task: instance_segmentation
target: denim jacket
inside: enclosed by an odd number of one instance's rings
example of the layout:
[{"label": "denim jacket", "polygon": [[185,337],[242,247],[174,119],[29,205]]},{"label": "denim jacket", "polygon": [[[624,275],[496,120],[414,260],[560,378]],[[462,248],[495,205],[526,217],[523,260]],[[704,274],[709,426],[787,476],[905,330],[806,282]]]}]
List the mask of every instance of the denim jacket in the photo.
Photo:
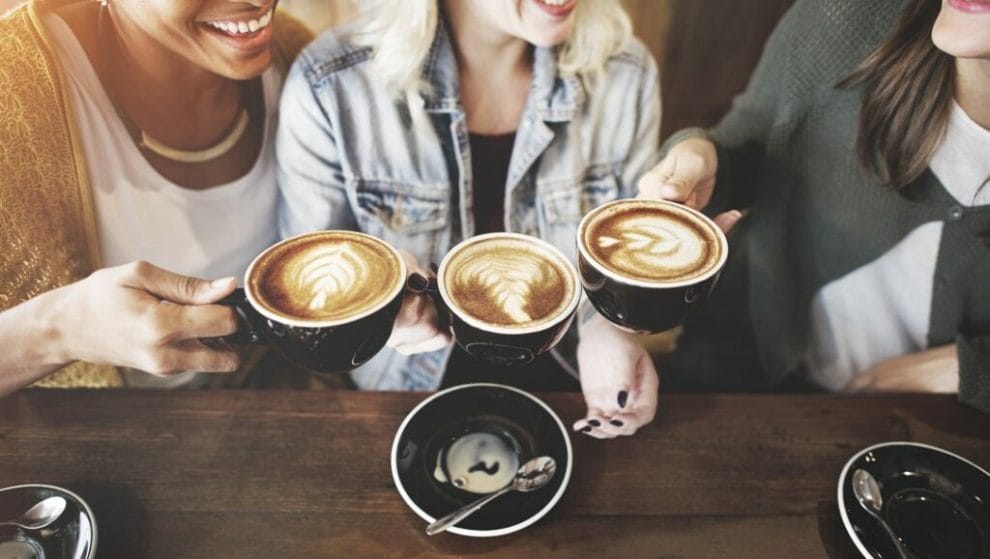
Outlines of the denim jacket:
[{"label": "denim jacket", "polygon": [[[459,100],[456,57],[443,25],[439,27],[422,73],[431,90],[412,103],[386,89],[370,70],[371,49],[352,44],[349,28],[334,29],[322,35],[299,55],[284,86],[276,148],[281,192],[279,226],[283,237],[319,229],[357,229],[411,253],[423,267],[440,261],[454,244],[474,234],[470,149],[466,117]],[[586,211],[606,201],[635,194],[636,180],[655,163],[659,137],[660,103],[656,63],[641,43],[632,38],[624,51],[612,57],[589,91],[578,77],[558,75],[555,49],[534,49],[533,80],[516,134],[505,190],[505,229],[540,237],[552,243],[574,262],[576,226]],[[450,349],[407,356],[386,348],[368,363],[352,371],[354,382],[362,389],[395,390],[433,390],[440,385]]]}]

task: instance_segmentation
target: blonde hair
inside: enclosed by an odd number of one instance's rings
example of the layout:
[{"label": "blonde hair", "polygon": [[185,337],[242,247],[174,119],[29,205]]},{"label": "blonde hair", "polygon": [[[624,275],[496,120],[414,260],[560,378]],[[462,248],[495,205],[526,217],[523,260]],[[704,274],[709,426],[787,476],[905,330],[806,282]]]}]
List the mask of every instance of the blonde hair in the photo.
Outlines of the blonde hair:
[{"label": "blonde hair", "polygon": [[[367,3],[354,39],[359,45],[373,47],[372,70],[391,89],[407,96],[428,91],[428,85],[422,81],[422,67],[433,43],[440,16],[439,0],[379,0]],[[576,8],[574,29],[566,41],[558,47],[558,71],[565,76],[579,76],[586,84],[596,78],[603,70],[608,59],[623,50],[632,35],[630,19],[617,0],[580,0]]]}]

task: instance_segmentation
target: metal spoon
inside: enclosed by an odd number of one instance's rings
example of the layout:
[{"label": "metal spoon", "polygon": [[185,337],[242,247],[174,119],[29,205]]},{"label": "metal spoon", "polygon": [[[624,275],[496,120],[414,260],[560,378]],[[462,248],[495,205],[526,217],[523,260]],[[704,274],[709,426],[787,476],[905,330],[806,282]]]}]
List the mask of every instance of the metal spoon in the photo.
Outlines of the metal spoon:
[{"label": "metal spoon", "polygon": [[548,456],[541,456],[532,459],[521,466],[510,484],[498,491],[463,507],[431,523],[426,529],[427,535],[435,535],[458,523],[478,510],[496,498],[510,491],[518,490],[524,492],[534,491],[544,486],[553,478],[556,468],[555,460]]},{"label": "metal spoon", "polygon": [[66,501],[63,497],[57,496],[51,496],[37,503],[17,518],[4,522],[0,522],[0,526],[11,525],[15,525],[27,530],[38,530],[47,527],[59,518],[66,508]]},{"label": "metal spoon", "polygon": [[860,504],[885,530],[894,544],[901,559],[910,559],[911,557],[894,531],[880,514],[883,504],[881,491],[875,478],[867,471],[863,469],[857,469],[853,472],[852,481],[853,492]]}]

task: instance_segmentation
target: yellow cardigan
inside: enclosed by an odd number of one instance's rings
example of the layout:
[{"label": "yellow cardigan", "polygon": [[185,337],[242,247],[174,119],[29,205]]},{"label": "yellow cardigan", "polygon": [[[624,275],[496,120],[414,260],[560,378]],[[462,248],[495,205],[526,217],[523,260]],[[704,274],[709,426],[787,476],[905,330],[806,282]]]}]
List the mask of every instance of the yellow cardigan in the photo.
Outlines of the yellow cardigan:
[{"label": "yellow cardigan", "polygon": [[[32,0],[0,17],[0,125],[0,312],[47,291],[81,279],[101,266],[93,200],[75,118],[65,85],[66,80],[41,20],[43,14],[78,0]],[[121,377],[114,367],[76,362],[38,382],[36,386],[61,387],[109,387],[122,385]],[[311,31],[291,16],[280,12],[275,15],[274,64],[285,72],[300,50],[312,37]]]}]

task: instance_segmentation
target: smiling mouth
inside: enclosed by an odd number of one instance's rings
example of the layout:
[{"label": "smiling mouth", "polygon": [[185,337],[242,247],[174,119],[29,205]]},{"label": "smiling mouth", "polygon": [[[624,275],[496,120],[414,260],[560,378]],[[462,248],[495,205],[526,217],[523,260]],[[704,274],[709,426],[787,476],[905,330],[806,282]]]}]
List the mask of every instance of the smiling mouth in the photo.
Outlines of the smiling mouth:
[{"label": "smiling mouth", "polygon": [[231,37],[242,38],[247,38],[252,37],[264,30],[271,24],[273,12],[273,8],[269,8],[264,14],[257,18],[246,20],[230,20],[212,21],[204,22],[203,25],[215,31]]}]

